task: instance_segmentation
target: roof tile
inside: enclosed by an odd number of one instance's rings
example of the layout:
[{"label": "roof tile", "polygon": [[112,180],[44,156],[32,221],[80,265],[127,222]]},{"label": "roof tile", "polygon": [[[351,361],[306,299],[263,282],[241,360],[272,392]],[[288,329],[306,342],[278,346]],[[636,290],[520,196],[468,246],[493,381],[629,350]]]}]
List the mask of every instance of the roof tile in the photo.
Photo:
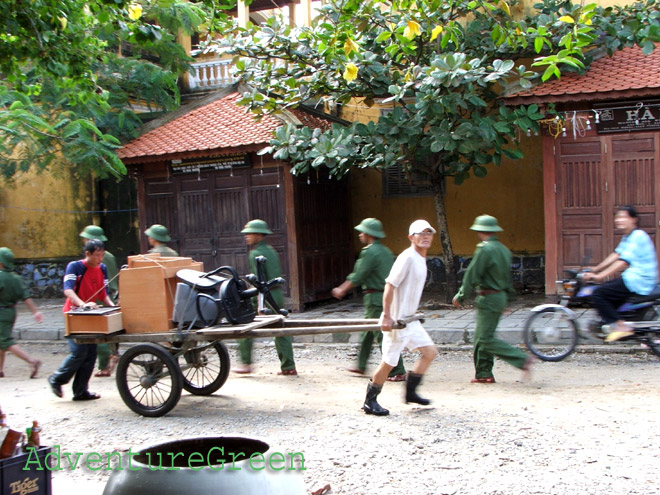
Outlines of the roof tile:
[{"label": "roof tile", "polygon": [[[258,123],[245,108],[237,105],[239,93],[233,93],[189,112],[162,125],[129,142],[117,152],[121,160],[135,161],[135,158],[145,157],[155,158],[162,156],[197,151],[213,150],[269,143],[274,131],[283,125],[280,119],[267,114]],[[326,129],[331,125],[329,121],[297,109],[291,111],[304,125]]]},{"label": "roof tile", "polygon": [[519,98],[523,100],[533,97],[545,97],[544,100],[551,101],[548,97],[574,95],[579,99],[586,99],[593,100],[612,92],[628,91],[638,89],[660,88],[660,49],[656,49],[650,55],[644,55],[641,48],[637,46],[625,48],[615,53],[610,57],[604,57],[594,61],[587,72],[582,75],[571,73],[564,75],[560,78],[508,96],[506,98]]}]

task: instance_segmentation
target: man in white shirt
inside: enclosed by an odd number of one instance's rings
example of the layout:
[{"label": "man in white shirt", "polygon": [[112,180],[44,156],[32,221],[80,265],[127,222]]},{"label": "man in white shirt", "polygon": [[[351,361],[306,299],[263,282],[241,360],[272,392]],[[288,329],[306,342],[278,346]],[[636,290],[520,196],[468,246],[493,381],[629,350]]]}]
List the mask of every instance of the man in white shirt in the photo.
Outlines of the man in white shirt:
[{"label": "man in white shirt", "polygon": [[397,320],[414,315],[417,311],[427,276],[426,256],[436,231],[426,220],[416,220],[409,227],[409,239],[412,245],[398,256],[386,280],[383,297],[383,312],[380,319],[381,328],[383,332],[382,361],[369,383],[363,409],[365,413],[380,416],[388,415],[389,411],[378,404],[377,397],[380,393],[390,371],[397,363],[404,348],[420,351],[421,357],[407,377],[405,401],[426,405],[430,404],[430,400],[418,396],[416,390],[422,378],[437,354],[435,345],[419,321],[409,322],[405,328],[393,331],[393,325]]}]

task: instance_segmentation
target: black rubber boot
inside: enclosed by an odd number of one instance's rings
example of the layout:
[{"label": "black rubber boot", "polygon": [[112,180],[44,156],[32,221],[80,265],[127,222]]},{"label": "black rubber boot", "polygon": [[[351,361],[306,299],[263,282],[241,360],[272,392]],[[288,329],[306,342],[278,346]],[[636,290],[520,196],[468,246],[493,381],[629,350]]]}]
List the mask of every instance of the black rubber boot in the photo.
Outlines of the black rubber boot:
[{"label": "black rubber boot", "polygon": [[382,389],[382,385],[377,385],[370,381],[368,385],[367,390],[366,396],[363,408],[366,414],[370,414],[374,415],[381,416],[389,415],[389,410],[382,408],[377,401],[377,397],[380,393]]},{"label": "black rubber boot", "polygon": [[430,400],[422,398],[416,394],[416,388],[420,383],[423,375],[413,373],[409,371],[408,375],[408,379],[406,383],[406,390],[405,403],[411,403],[409,402],[416,403],[422,405],[428,405],[432,402]]}]

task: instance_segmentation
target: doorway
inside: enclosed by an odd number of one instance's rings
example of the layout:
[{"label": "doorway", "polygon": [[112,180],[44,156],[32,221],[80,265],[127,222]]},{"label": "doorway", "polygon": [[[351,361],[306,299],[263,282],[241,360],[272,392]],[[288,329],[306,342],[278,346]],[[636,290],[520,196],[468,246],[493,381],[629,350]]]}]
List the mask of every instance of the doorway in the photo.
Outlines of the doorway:
[{"label": "doorway", "polygon": [[565,270],[574,269],[597,264],[613,251],[622,235],[614,230],[613,219],[617,208],[626,205],[635,206],[639,213],[639,226],[649,234],[658,248],[657,230],[660,204],[660,174],[656,170],[659,149],[657,133],[633,133],[592,136],[579,139],[561,138],[555,142],[555,209],[557,218],[556,245],[558,278],[562,277]]}]

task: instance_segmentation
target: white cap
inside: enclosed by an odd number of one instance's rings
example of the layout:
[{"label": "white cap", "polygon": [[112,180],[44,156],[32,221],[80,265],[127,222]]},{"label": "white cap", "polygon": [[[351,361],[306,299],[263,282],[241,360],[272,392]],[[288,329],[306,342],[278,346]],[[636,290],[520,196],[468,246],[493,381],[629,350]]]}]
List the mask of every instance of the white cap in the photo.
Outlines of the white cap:
[{"label": "white cap", "polygon": [[421,233],[425,230],[430,230],[434,235],[437,231],[430,225],[428,221],[421,219],[413,221],[409,228],[409,235],[417,234]]}]

